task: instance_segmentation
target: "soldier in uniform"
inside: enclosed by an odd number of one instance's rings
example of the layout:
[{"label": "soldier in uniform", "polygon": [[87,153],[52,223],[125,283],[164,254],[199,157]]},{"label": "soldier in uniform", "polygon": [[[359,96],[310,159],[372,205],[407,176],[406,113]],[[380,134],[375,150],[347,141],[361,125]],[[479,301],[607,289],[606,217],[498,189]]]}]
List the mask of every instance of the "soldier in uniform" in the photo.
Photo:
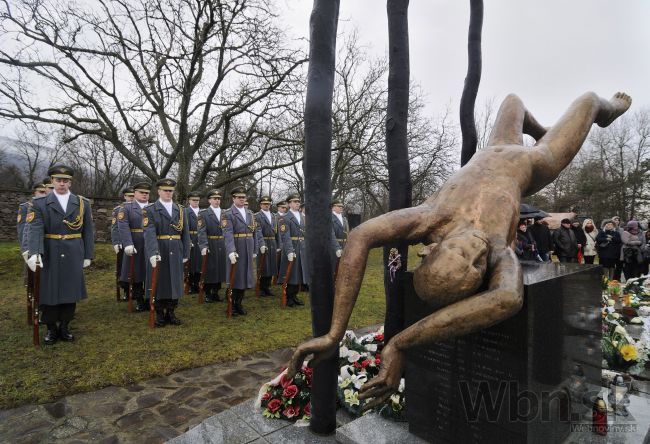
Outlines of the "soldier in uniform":
[{"label": "soldier in uniform", "polygon": [[145,243],[145,253],[149,262],[147,266],[147,289],[151,288],[153,267],[160,267],[158,273],[157,291],[154,296],[154,306],[156,314],[155,327],[163,327],[167,324],[180,325],[181,321],[176,317],[175,312],[179,300],[183,294],[184,263],[189,260],[190,250],[190,241],[189,230],[183,206],[173,202],[173,194],[176,184],[175,180],[168,178],[157,180],[156,185],[159,197],[156,202],[147,206],[143,210],[143,223]]},{"label": "soldier in uniform", "polygon": [[[117,221],[118,211],[123,207],[124,203],[132,202],[134,198],[134,192],[132,187],[123,188],[122,194],[124,201],[117,206],[113,208],[112,212],[111,227],[111,240],[117,259],[118,267],[121,271],[123,260],[123,246],[120,238],[118,225]],[[119,283],[124,293],[121,298],[123,300],[127,300],[127,298],[129,283],[120,280]]]},{"label": "soldier in uniform", "polygon": [[205,302],[211,303],[222,301],[218,293],[223,283],[227,283],[228,279],[226,271],[226,265],[227,257],[224,237],[221,225],[222,215],[222,209],[220,208],[221,194],[219,190],[210,190],[207,195],[210,206],[199,213],[198,226],[198,233],[200,253],[202,257],[207,256],[206,272],[202,279],[204,280]]},{"label": "soldier in uniform", "polygon": [[72,342],[74,338],[69,329],[69,323],[73,318],[77,302],[87,297],[83,269],[89,266],[94,256],[94,239],[91,207],[88,199],[72,194],[69,190],[72,182],[73,170],[65,165],[58,165],[50,168],[48,172],[55,187],[54,192],[45,197],[33,200],[33,206],[27,216],[29,226],[28,247],[30,255],[27,264],[33,272],[37,266],[42,267],[40,291],[40,300],[43,323],[47,324],[47,332],[44,339],[45,344],[53,344],[59,339]]},{"label": "soldier in uniform", "polygon": [[191,245],[188,279],[189,279],[190,293],[198,293],[201,268],[201,257],[198,236],[198,225],[199,205],[201,194],[197,191],[193,191],[188,194],[188,201],[189,205],[186,209],[188,226],[189,230]]},{"label": "soldier in uniform", "polygon": [[246,195],[244,187],[236,187],[231,192],[233,199],[232,207],[223,212],[221,222],[225,240],[226,251],[228,255],[227,268],[227,276],[230,276],[230,270],[233,264],[237,264],[234,282],[232,287],[233,301],[233,314],[246,315],[246,311],[242,305],[245,290],[254,287],[253,270],[255,254],[264,244],[260,228],[256,224],[254,214],[245,208]]},{"label": "soldier in uniform", "polygon": [[28,253],[27,239],[24,235],[25,229],[27,225],[26,222],[27,215],[30,211],[32,204],[32,200],[47,196],[46,186],[42,183],[35,183],[32,187],[33,196],[31,200],[21,203],[19,206],[17,217],[17,235],[21,253],[25,261],[28,259]]},{"label": "soldier in uniform", "polygon": [[[136,301],[136,311],[141,312],[149,311],[146,300],[149,296],[145,294],[146,266],[148,257],[145,253],[145,248],[143,224],[143,210],[149,203],[151,184],[145,180],[133,184],[134,199],[130,202],[125,203],[120,206],[117,213],[117,223],[120,239],[126,258],[122,263],[121,267],[120,282],[126,283],[126,291],[128,295],[130,277],[133,282],[133,297]],[[133,261],[133,274],[131,275],[131,261]]]},{"label": "soldier in uniform", "polygon": [[335,273],[337,263],[346,244],[349,228],[347,218],[342,215],[344,206],[342,199],[335,199],[331,201],[332,215],[332,225],[337,245],[337,248],[332,250],[333,257],[332,258],[333,273]]},{"label": "soldier in uniform", "polygon": [[281,201],[276,204],[278,217],[279,216],[283,216],[287,213],[288,209],[288,206],[286,202],[285,201]]},{"label": "soldier in uniform", "polygon": [[[255,214],[256,222],[262,233],[264,245],[260,247],[260,254],[258,257],[258,269],[260,272],[260,289],[262,295],[272,296],[270,289],[271,281],[277,274],[278,267],[276,255],[277,247],[277,237],[278,215],[270,211],[272,201],[270,196],[262,196],[259,201],[260,207],[260,211]],[[264,262],[260,268],[259,260],[262,260],[262,255]]]},{"label": "soldier in uniform", "polygon": [[51,177],[47,176],[49,177],[44,178],[42,182],[45,185],[46,189],[46,194],[49,194],[54,191],[54,185],[52,182],[52,181]]}]

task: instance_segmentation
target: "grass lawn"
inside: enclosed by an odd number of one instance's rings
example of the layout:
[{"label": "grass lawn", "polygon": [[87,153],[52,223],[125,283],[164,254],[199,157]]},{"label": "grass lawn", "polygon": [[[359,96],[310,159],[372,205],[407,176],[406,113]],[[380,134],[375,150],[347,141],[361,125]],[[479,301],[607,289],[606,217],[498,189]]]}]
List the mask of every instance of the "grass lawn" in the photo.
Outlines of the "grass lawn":
[{"label": "grass lawn", "polygon": [[[196,295],[183,298],[176,312],[184,325],[151,330],[147,326],[148,313],[127,313],[127,304],[115,302],[114,275],[114,256],[111,245],[98,243],[95,262],[85,271],[89,297],[77,305],[76,319],[70,325],[76,339],[74,343],[58,343],[53,346],[33,347],[31,328],[26,325],[26,306],[22,275],[23,262],[16,243],[0,242],[0,297],[3,301],[0,313],[0,408],[8,408],[28,403],[45,403],[65,395],[98,389],[110,385],[123,385],[172,373],[184,369],[202,366],[256,352],[296,345],[311,335],[311,319],[308,299],[305,292],[300,295],[306,302],[305,308],[281,309],[278,298],[255,298],[253,291],[248,292],[244,302],[249,314],[244,317],[226,319],[224,303],[198,305]],[[352,328],[382,323],[385,309],[380,249],[371,252],[360,296],[350,322]],[[410,264],[418,263],[412,249]],[[280,287],[275,287],[274,292],[280,296]],[[45,329],[41,325],[41,339]]]}]

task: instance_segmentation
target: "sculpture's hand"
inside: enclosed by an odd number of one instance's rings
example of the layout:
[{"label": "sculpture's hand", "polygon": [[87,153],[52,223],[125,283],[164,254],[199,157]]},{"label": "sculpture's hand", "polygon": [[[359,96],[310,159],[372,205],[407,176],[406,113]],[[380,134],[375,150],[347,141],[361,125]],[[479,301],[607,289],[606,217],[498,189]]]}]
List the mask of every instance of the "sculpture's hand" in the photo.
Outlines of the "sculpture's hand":
[{"label": "sculpture's hand", "polygon": [[310,362],[310,366],[314,366],[324,359],[328,358],[338,350],[338,341],[327,335],[315,338],[303,343],[297,347],[288,365],[287,374],[287,378],[293,378],[299,369],[300,370],[306,356],[310,354],[314,354],[314,356]]},{"label": "sculpture's hand", "polygon": [[363,385],[359,392],[359,399],[363,399],[374,398],[368,402],[363,406],[363,411],[369,410],[382,404],[389,399],[392,394],[397,392],[404,368],[405,362],[405,353],[391,346],[390,341],[381,352],[381,366],[379,374],[369,382]]}]

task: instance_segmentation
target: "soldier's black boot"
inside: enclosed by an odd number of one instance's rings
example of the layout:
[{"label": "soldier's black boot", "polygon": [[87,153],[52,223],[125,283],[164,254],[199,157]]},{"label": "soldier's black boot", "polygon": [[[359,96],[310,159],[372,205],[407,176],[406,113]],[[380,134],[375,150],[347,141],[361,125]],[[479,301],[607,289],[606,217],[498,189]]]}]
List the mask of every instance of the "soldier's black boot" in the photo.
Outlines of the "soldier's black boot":
[{"label": "soldier's black boot", "polygon": [[214,295],[213,297],[214,284],[204,284],[205,298],[205,302],[207,303],[211,303],[215,302]]},{"label": "soldier's black boot", "polygon": [[242,302],[243,303],[244,294],[245,290],[241,289],[243,290],[237,290],[238,293],[237,302],[235,306],[236,311],[241,315],[246,315],[247,311],[243,308]]},{"label": "soldier's black boot", "polygon": [[156,315],[155,322],[155,327],[157,328],[161,328],[165,326],[167,322],[166,321],[165,317],[164,308],[157,303],[155,305],[155,311]]},{"label": "soldier's black boot", "polygon": [[179,319],[175,316],[175,307],[171,307],[167,309],[167,320],[169,324],[174,325],[181,325],[181,320]]},{"label": "soldier's black boot", "polygon": [[59,338],[64,341],[74,341],[74,337],[70,332],[68,326],[69,328],[69,321],[61,321],[59,328]]},{"label": "soldier's black boot", "polygon": [[286,290],[286,306],[290,307],[294,307],[296,305],[294,301],[294,291],[297,291],[297,286],[292,285],[288,283]]},{"label": "soldier's black boot", "polygon": [[129,288],[129,283],[127,282],[120,282],[120,287],[122,288],[121,301],[126,301],[128,300]]},{"label": "soldier's black boot", "polygon": [[298,297],[299,291],[298,291],[300,287],[299,286],[295,286],[295,290],[292,295],[293,301],[295,305],[299,306],[303,306],[304,304]]},{"label": "soldier's black boot", "polygon": [[44,338],[44,341],[46,345],[51,345],[57,342],[58,338],[58,330],[56,324],[48,324],[47,327],[47,331]]},{"label": "soldier's black boot", "polygon": [[190,293],[193,294],[197,294],[199,293],[200,279],[200,273],[191,273],[190,276]]},{"label": "soldier's black boot", "polygon": [[262,277],[261,280],[262,294],[266,296],[273,296],[272,292],[270,290],[270,285],[272,277]]},{"label": "soldier's black boot", "polygon": [[144,296],[144,290],[143,283],[139,283],[138,286],[134,286],[134,293],[136,301],[136,312],[140,312],[149,311],[148,303],[145,303]]}]

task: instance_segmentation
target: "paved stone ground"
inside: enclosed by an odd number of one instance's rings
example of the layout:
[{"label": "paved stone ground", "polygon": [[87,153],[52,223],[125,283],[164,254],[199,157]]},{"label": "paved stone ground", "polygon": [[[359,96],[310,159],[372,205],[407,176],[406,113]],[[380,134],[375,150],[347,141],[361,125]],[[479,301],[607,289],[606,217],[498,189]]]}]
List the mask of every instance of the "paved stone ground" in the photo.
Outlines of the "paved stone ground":
[{"label": "paved stone ground", "polygon": [[282,349],[267,353],[259,353],[241,358],[237,360],[179,372],[168,376],[125,387],[109,387],[97,391],[72,395],[49,404],[24,406],[9,410],[0,411],[0,442],[23,443],[83,443],[91,441],[103,444],[130,443],[162,443],[179,435],[210,417],[257,395],[260,385],[273,378],[290,357],[292,349]]}]

